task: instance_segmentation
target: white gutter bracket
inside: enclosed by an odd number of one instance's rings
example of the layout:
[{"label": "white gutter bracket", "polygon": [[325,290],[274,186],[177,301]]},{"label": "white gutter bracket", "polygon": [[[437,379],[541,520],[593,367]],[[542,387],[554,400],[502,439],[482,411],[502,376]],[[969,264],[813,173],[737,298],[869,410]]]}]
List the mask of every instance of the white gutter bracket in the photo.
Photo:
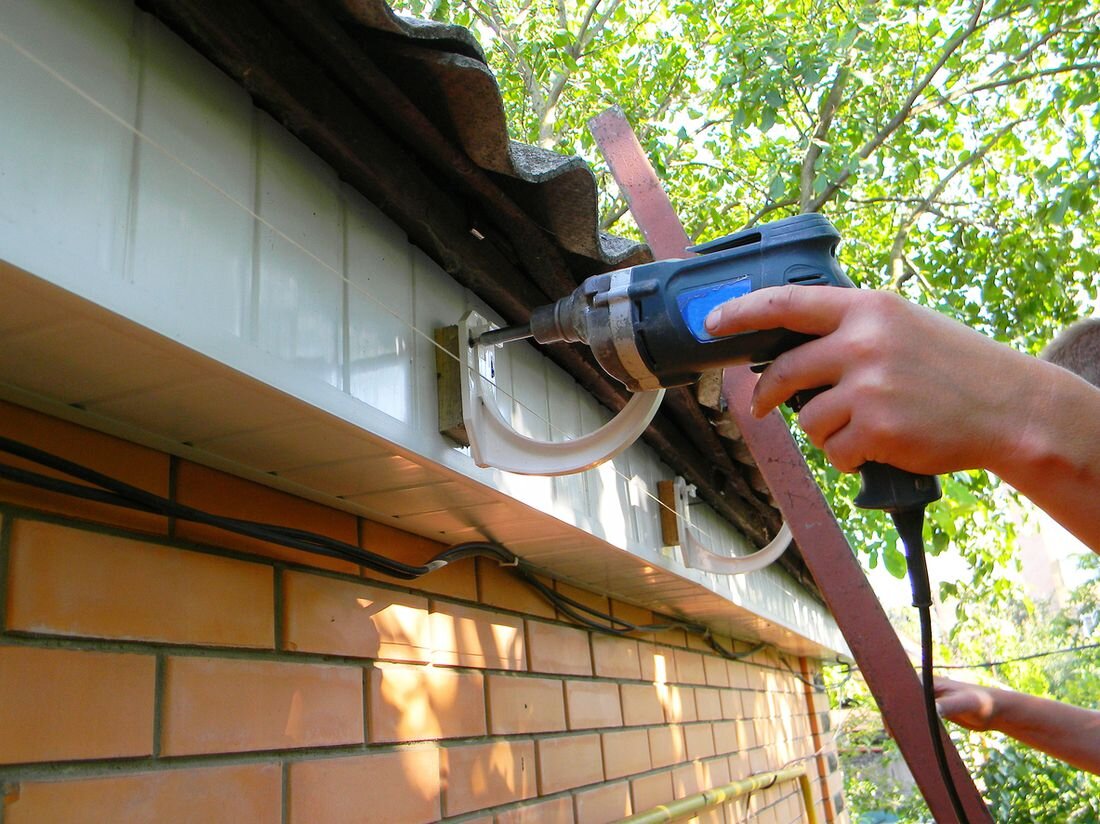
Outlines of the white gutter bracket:
[{"label": "white gutter bracket", "polygon": [[690,499],[695,497],[695,487],[689,484],[681,477],[677,477],[673,483],[677,532],[685,566],[717,574],[730,575],[750,573],[764,568],[777,560],[791,543],[793,537],[785,521],[776,536],[765,546],[750,555],[733,557],[717,553],[707,548],[695,538],[690,520],[689,509]]},{"label": "white gutter bracket", "polygon": [[618,414],[597,430],[567,441],[551,442],[533,439],[519,433],[505,419],[497,406],[492,378],[495,346],[468,345],[494,326],[478,313],[470,311],[458,323],[458,353],[462,416],[473,459],[477,465],[525,475],[557,476],[581,472],[613,458],[636,441],[648,426],[663,399],[664,389],[635,394]]}]

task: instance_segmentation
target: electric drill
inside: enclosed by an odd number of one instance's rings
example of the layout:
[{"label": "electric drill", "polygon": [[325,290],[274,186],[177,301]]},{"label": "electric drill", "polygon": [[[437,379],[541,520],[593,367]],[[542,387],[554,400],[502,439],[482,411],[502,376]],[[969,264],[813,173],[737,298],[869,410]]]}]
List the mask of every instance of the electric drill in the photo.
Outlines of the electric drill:
[{"label": "electric drill", "polygon": [[[786,329],[761,330],[720,337],[711,336],[704,327],[705,318],[716,306],[759,289],[787,284],[853,287],[835,256],[841,234],[820,214],[803,214],[754,227],[692,248],[695,257],[657,261],[587,278],[571,295],[533,311],[529,324],[486,332],[478,341],[485,346],[533,337],[538,343],[579,342],[589,345],[601,368],[634,392],[691,384],[706,370],[740,364],[763,368],[782,353],[812,338]],[[862,486],[855,505],[890,512],[920,509],[941,496],[938,479],[871,462],[861,466]],[[795,411],[827,387],[800,392],[786,403]]]}]

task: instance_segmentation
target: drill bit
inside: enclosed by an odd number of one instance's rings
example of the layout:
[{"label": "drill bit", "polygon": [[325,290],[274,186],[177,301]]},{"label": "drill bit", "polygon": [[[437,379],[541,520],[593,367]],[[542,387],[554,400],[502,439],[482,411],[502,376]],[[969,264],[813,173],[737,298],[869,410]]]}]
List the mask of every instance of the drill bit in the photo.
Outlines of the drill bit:
[{"label": "drill bit", "polygon": [[489,346],[503,344],[526,339],[533,336],[530,323],[514,326],[504,327],[486,332],[469,342],[471,346],[476,345]]}]

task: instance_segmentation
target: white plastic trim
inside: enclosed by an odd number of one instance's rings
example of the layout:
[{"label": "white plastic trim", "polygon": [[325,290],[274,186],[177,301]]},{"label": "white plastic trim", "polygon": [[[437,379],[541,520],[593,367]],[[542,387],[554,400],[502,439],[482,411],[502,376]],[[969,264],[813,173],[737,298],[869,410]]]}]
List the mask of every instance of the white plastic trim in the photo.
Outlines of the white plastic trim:
[{"label": "white plastic trim", "polygon": [[683,478],[677,477],[674,484],[677,518],[677,527],[680,544],[686,566],[718,574],[728,575],[749,573],[764,568],[777,560],[792,542],[792,535],[785,521],[774,539],[765,546],[750,555],[734,557],[718,554],[703,546],[693,535],[688,512],[688,499],[694,495],[694,490]]},{"label": "white plastic trim", "polygon": [[[612,458],[635,442],[651,422],[664,396],[664,390],[636,393],[617,415],[595,431],[568,441],[550,442],[530,438],[519,433],[505,420],[492,397],[486,397],[493,385],[482,375],[482,364],[491,365],[493,347],[467,346],[459,354],[463,417],[473,459],[480,467],[491,467],[518,474],[548,476],[572,474],[589,469]],[[459,345],[461,350],[465,343],[493,327],[477,312],[468,312],[459,323]]]}]

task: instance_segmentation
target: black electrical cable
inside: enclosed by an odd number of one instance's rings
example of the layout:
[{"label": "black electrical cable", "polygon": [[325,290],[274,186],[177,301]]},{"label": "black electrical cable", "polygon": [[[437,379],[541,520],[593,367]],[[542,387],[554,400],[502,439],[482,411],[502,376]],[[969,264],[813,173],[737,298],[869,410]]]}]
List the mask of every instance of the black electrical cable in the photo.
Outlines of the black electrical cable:
[{"label": "black electrical cable", "polygon": [[1098,642],[1028,654],[992,661],[956,665],[936,664],[935,669],[951,669],[955,670],[968,669],[992,668],[1012,663],[1063,654],[1079,652],[1100,648],[1100,642]]},{"label": "black electrical cable", "polygon": [[330,537],[292,528],[215,515],[175,502],[23,443],[0,437],[0,452],[5,452],[93,485],[89,486],[0,463],[0,477],[52,492],[203,524],[290,548],[345,560],[396,578],[411,580],[426,574],[442,564],[409,565]]},{"label": "black electrical cable", "polygon": [[918,610],[921,637],[922,683],[925,712],[934,753],[941,776],[959,824],[970,824],[950,770],[943,739],[943,733],[936,707],[933,678],[933,645],[931,615],[932,598],[924,550],[923,535],[924,508],[917,508],[890,513],[905,549],[913,597],[913,604]]},{"label": "black electrical cable", "polygon": [[[706,625],[672,619],[664,623],[636,624],[590,607],[547,586],[535,576],[537,569],[498,544],[486,541],[473,541],[449,547],[422,565],[410,565],[321,534],[278,525],[216,515],[165,498],[32,446],[0,436],[0,451],[77,479],[79,483],[0,462],[0,478],[59,494],[201,524],[301,551],[344,560],[401,580],[413,580],[453,562],[472,557],[486,557],[514,570],[517,576],[545,598],[550,604],[577,623],[598,632],[619,636],[634,632],[657,632],[680,629],[702,637],[711,649],[727,660],[741,660],[754,654],[767,645],[760,643],[742,652],[727,650],[714,639]],[[777,668],[755,663],[759,667],[784,671]],[[804,680],[788,667],[794,677]]]}]

